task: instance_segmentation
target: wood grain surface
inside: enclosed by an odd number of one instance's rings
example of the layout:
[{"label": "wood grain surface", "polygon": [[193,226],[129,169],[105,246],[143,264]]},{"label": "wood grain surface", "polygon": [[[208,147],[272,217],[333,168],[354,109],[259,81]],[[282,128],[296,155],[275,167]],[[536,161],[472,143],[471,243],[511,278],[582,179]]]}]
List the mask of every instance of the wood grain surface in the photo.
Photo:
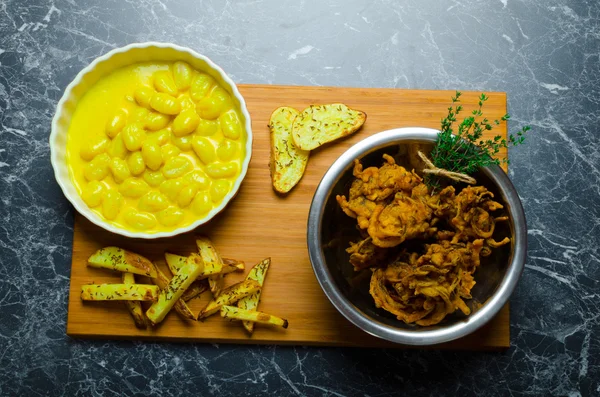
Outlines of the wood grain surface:
[{"label": "wood grain surface", "polygon": [[[247,176],[237,196],[222,213],[207,225],[185,235],[159,240],[134,240],[111,234],[92,224],[77,213],[75,220],[71,278],[68,311],[67,334],[73,337],[113,339],[125,338],[136,339],[229,343],[245,343],[379,347],[402,347],[371,337],[350,323],[337,312],[319,287],[308,258],[306,239],[307,216],[313,194],[321,178],[333,161],[352,145],[368,136],[388,129],[413,126],[439,128],[441,118],[445,116],[453,91],[444,91],[256,85],[239,85],[240,90],[246,101],[251,117],[254,137],[252,158]],[[222,256],[246,261],[245,273],[233,273],[224,277],[227,285],[242,280],[252,265],[266,257],[272,257],[272,266],[267,275],[259,309],[288,319],[290,324],[287,330],[258,325],[250,338],[239,323],[224,320],[217,314],[202,322],[185,321],[172,311],[159,326],[145,330],[137,329],[122,302],[81,302],[80,285],[87,283],[120,282],[120,275],[109,271],[85,266],[87,257],[96,250],[106,245],[117,245],[139,253],[153,260],[162,258],[165,251],[186,255],[195,251],[194,234],[210,236]],[[269,171],[269,133],[267,125],[271,111],[280,106],[293,106],[300,110],[311,104],[341,102],[368,113],[367,122],[358,133],[318,149],[312,153],[303,180],[286,196],[276,195],[271,187]],[[487,325],[468,337],[433,347],[442,349],[495,350],[509,347],[509,310],[507,305]],[[499,118],[506,113],[506,93],[488,93],[489,97],[483,111],[489,119]],[[466,113],[475,108],[479,92],[464,92],[461,100]],[[204,293],[202,298],[190,301],[190,306],[196,313],[207,303],[210,293]],[[494,129],[493,134],[507,134],[504,124]]]}]

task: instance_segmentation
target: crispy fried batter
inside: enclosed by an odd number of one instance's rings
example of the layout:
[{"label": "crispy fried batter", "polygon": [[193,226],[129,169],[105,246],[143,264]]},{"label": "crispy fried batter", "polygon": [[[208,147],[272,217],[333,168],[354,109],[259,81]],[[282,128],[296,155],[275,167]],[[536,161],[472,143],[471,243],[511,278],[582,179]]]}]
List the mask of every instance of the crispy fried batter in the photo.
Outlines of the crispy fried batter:
[{"label": "crispy fried batter", "polygon": [[397,193],[393,201],[389,204],[385,206],[379,204],[374,210],[369,223],[368,232],[373,240],[373,244],[380,247],[393,247],[398,245],[408,239],[421,238],[426,237],[436,231],[430,227],[429,221],[431,220],[432,210],[425,204],[421,201],[416,200],[401,193]]},{"label": "crispy fried batter", "polygon": [[355,178],[351,186],[348,199],[344,196],[336,196],[336,199],[344,212],[349,216],[357,219],[360,229],[366,229],[369,227],[369,221],[378,204],[379,205],[385,203],[385,200],[391,197],[399,191],[403,191],[409,194],[415,186],[422,182],[421,178],[413,172],[409,172],[404,168],[395,164],[395,160],[390,156],[386,154],[383,158],[387,161],[381,168],[369,167],[363,170],[363,165],[356,159],[353,174]]},{"label": "crispy fried batter", "polygon": [[350,247],[345,250],[350,254],[350,262],[353,266],[355,271],[357,271],[372,267],[382,266],[386,264],[390,261],[390,257],[393,253],[391,250],[383,249],[374,245],[371,238],[369,237],[356,243],[350,243]]},{"label": "crispy fried batter", "polygon": [[372,275],[370,292],[374,299],[376,306],[396,315],[398,319],[408,323],[415,322],[420,325],[431,325],[436,324],[448,314],[460,310],[466,315],[470,314],[470,310],[462,298],[471,299],[470,290],[475,284],[472,274],[479,265],[479,253],[483,245],[483,240],[479,239],[473,242],[453,244],[448,241],[444,241],[440,244],[428,244],[426,253],[417,258],[412,258],[411,263],[397,262],[385,268],[376,269]]},{"label": "crispy fried batter", "polygon": [[[384,309],[406,323],[427,326],[438,324],[449,314],[459,310],[466,316],[472,312],[463,299],[472,299],[471,291],[476,283],[473,276],[481,262],[479,258],[490,255],[491,249],[510,243],[510,238],[506,237],[499,241],[493,240],[496,222],[508,220],[505,216],[494,217],[491,213],[504,207],[493,199],[493,194],[482,186],[469,186],[456,193],[455,188],[450,186],[433,195],[419,176],[397,165],[391,156],[383,155],[385,162],[381,167],[370,167],[364,170],[359,160],[355,161],[354,172],[355,179],[351,186],[348,199],[344,196],[336,196],[337,202],[348,216],[356,218],[360,229],[366,229],[368,237],[350,245],[347,251],[350,255],[350,261],[356,271],[368,268],[372,269],[370,293],[374,300],[376,307]],[[424,243],[422,252],[409,252],[402,247],[407,240]]]}]

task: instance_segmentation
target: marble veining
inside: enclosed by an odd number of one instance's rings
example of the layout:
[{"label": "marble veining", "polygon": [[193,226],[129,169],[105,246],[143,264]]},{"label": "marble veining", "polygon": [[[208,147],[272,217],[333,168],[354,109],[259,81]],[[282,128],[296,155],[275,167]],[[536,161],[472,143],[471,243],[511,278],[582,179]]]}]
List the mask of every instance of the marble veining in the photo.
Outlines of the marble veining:
[{"label": "marble veining", "polygon": [[[506,0],[308,1],[244,0],[240,1],[138,0],[96,2],[89,0],[0,0],[0,396],[70,395],[118,396],[127,395],[270,395],[379,396],[391,395],[582,396],[600,395],[600,90],[600,3],[594,0]],[[250,83],[507,91],[512,130],[526,123],[534,128],[525,146],[510,149],[510,173],[525,207],[528,221],[529,253],[524,274],[511,302],[511,350],[500,354],[406,350],[392,351],[331,348],[181,344],[71,340],[65,333],[73,211],[58,188],[50,166],[48,140],[54,108],[66,86],[81,68],[108,50],[128,43],[151,40],[173,42],[196,49],[222,66],[237,83]]]}]

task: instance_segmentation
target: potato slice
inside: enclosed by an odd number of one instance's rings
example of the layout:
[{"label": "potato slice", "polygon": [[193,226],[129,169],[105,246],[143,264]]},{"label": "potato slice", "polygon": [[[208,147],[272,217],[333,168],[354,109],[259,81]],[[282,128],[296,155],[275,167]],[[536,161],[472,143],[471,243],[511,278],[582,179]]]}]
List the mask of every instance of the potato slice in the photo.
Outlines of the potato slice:
[{"label": "potato slice", "polygon": [[[206,237],[201,237],[196,239],[196,244],[199,252],[201,256],[205,263],[210,262],[220,265],[222,269],[223,264],[222,260],[211,241]],[[215,274],[208,277],[209,286],[214,298],[219,295],[223,287],[223,274]]]},{"label": "potato slice", "polygon": [[181,268],[186,265],[187,261],[188,261],[188,257],[178,255],[166,252],[165,253],[165,260],[169,269],[170,270],[172,274],[174,274],[178,273]]},{"label": "potato slice", "polygon": [[222,318],[231,319],[242,320],[246,322],[269,324],[279,326],[287,329],[289,324],[287,320],[282,318],[258,311],[242,309],[237,307],[225,305],[221,307],[220,311]]},{"label": "potato slice", "polygon": [[292,136],[292,128],[294,120],[299,113],[296,109],[289,107],[279,107],[271,115],[269,123],[271,149],[270,154],[270,170],[273,188],[280,193],[287,193],[299,182],[303,175],[308,161],[310,152],[305,150],[298,149],[294,143]]},{"label": "potato slice", "polygon": [[88,258],[88,266],[99,268],[104,268],[122,272],[127,272],[155,278],[157,274],[154,265],[146,258],[140,255],[118,247],[111,246],[109,247],[105,247],[97,251]]},{"label": "potato slice", "polygon": [[[184,293],[181,298],[186,302],[194,298],[209,289],[208,283],[205,279],[212,274],[216,274],[217,265],[212,262],[206,264],[203,272],[197,279]],[[165,253],[165,257],[169,268],[173,274],[177,273],[184,264],[190,258],[169,253]],[[236,271],[241,271],[245,270],[245,262],[233,259],[223,258],[223,266],[221,270],[221,273],[225,274]],[[189,255],[197,258],[201,258],[199,254],[195,254]]]},{"label": "potato slice", "polygon": [[223,273],[225,274],[230,272],[226,269],[232,268],[231,272],[238,271],[244,271],[245,269],[245,262],[239,260],[227,258],[222,258],[223,263],[224,267]]},{"label": "potato slice", "polygon": [[214,297],[218,296],[221,292],[223,288],[224,282],[224,275],[222,274],[217,274],[208,277],[209,288],[213,296]]},{"label": "potato slice", "polygon": [[196,279],[186,290],[182,295],[181,299],[187,302],[196,297],[200,295],[209,289],[208,281],[205,279],[200,280]]},{"label": "potato slice", "polygon": [[146,315],[153,325],[160,323],[173,306],[180,298],[183,293],[192,283],[204,269],[203,264],[195,261],[190,261],[180,269],[169,282],[166,288],[160,291],[157,301],[146,311]]},{"label": "potato slice", "polygon": [[134,301],[155,301],[158,297],[159,293],[159,289],[156,285],[134,284],[88,284],[81,287],[81,300],[98,301],[116,300],[123,301],[129,300]]},{"label": "potato slice", "polygon": [[260,285],[255,280],[245,280],[227,288],[219,295],[214,299],[208,303],[206,307],[199,313],[198,319],[207,317],[219,311],[222,306],[226,305],[230,305],[236,302],[240,299],[253,293],[260,289]]},{"label": "potato slice", "polygon": [[[261,292],[263,286],[265,277],[271,262],[271,258],[266,258],[255,265],[248,274],[246,279],[256,281],[260,285],[261,289],[258,291],[244,298],[240,299],[237,303],[237,307],[243,309],[250,311],[253,311],[257,309],[259,303]],[[243,321],[244,328],[251,334],[252,334],[254,327],[254,322],[250,321]]]},{"label": "potato slice", "polygon": [[[196,320],[195,316],[183,299],[179,299],[174,303],[173,307],[183,318],[191,320]],[[167,289],[170,281],[168,277],[157,267],[157,278],[153,280],[156,285],[162,290]]]},{"label": "potato slice", "polygon": [[[147,325],[144,313],[140,301],[124,301],[126,306],[133,319],[136,326],[141,329],[146,329]],[[130,285],[135,284],[135,278],[133,273],[126,273],[122,273],[122,280],[123,284]]]},{"label": "potato slice", "polygon": [[[186,262],[192,256],[196,258],[201,256],[198,254],[194,253],[187,257],[165,252],[165,258],[170,271],[174,274],[178,272],[181,267],[186,264]],[[242,261],[226,258],[222,258],[223,264],[222,269],[220,273],[226,274],[236,271],[245,271],[245,263]],[[219,268],[212,262],[208,263],[205,263],[205,268],[202,275],[198,276],[198,280],[204,279],[208,277],[208,275],[219,273],[211,269]]]},{"label": "potato slice", "polygon": [[363,125],[366,119],[366,113],[361,111],[348,108],[346,105],[339,103],[334,104],[320,105],[312,105],[302,111],[294,120],[292,131],[292,135],[294,143],[299,149],[306,150],[312,150],[324,144],[354,133]]}]

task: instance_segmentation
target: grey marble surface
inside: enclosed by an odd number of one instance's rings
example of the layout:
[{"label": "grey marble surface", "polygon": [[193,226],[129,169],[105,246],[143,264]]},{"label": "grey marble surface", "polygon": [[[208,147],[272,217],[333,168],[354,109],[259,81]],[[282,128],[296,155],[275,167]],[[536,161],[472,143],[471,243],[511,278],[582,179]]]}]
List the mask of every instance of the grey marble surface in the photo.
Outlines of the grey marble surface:
[{"label": "grey marble surface", "polygon": [[[382,396],[387,395],[502,395],[577,396],[600,395],[600,131],[600,3],[595,0],[327,1],[178,1],[0,0],[0,395],[258,395]],[[525,271],[511,302],[511,349],[503,353],[481,353],[363,350],[333,348],[275,347],[87,341],[69,339],[65,332],[73,211],[56,184],[50,167],[48,138],[55,105],[73,76],[96,57],[123,44],[151,40],[174,42],[208,55],[240,83],[255,83],[507,91],[513,129],[528,123],[533,129],[526,146],[510,149],[510,175],[520,193],[529,222],[529,254]]]}]

